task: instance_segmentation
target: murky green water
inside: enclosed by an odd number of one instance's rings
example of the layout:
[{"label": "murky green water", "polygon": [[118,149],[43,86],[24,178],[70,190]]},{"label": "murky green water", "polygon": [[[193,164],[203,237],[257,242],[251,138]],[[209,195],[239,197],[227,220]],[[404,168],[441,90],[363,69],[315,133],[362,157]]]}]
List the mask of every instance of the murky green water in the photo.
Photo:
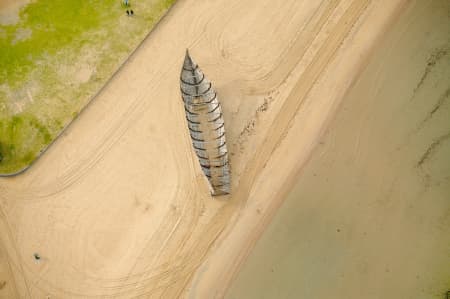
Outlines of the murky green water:
[{"label": "murky green water", "polygon": [[296,185],[257,244],[228,293],[226,298],[393,298],[443,298],[450,287],[450,19],[450,2],[445,0],[430,1],[413,1],[384,39],[372,57],[369,64],[344,100],[322,141],[301,174]]}]

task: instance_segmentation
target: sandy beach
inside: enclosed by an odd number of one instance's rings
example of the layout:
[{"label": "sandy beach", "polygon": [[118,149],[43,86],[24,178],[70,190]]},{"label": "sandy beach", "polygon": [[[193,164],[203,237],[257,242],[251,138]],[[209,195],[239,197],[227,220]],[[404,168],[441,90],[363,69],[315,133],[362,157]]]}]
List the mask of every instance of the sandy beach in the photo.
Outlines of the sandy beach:
[{"label": "sandy beach", "polygon": [[[64,133],[32,167],[20,176],[0,179],[0,298],[222,298],[255,243],[296,182],[315,148],[319,146],[345,96],[368,64],[379,43],[399,15],[412,4],[402,0],[281,1],[255,0],[204,1],[180,0],[111,81]],[[212,199],[192,148],[179,91],[179,75],[186,48],[215,86],[223,108],[232,175],[232,195]]]}]

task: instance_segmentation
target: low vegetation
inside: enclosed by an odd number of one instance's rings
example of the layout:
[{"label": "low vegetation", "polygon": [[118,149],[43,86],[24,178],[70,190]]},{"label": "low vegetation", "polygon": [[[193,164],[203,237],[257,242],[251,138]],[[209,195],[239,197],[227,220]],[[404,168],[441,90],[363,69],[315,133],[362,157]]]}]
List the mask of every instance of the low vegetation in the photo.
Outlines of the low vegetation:
[{"label": "low vegetation", "polygon": [[[126,7],[118,0],[92,1],[67,0],[53,1],[35,0],[21,9],[18,22],[14,24],[0,25],[0,174],[14,173],[28,166],[52,141],[89,101],[167,10],[175,0],[154,0],[134,2],[130,0],[131,7]],[[132,17],[126,16],[125,9],[133,9],[136,14]]]}]

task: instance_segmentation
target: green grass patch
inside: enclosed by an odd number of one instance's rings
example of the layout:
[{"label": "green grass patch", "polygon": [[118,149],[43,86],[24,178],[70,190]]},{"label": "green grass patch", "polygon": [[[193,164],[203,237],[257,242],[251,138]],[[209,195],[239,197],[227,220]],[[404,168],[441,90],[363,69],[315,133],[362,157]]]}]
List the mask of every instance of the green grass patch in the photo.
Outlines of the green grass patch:
[{"label": "green grass patch", "polygon": [[3,171],[7,173],[9,171],[15,171],[26,166],[34,160],[38,153],[32,150],[35,147],[28,144],[37,145],[42,148],[52,140],[52,136],[45,125],[34,116],[29,114],[19,114],[7,119],[0,120],[0,159],[3,166]]},{"label": "green grass patch", "polygon": [[[85,31],[97,28],[102,24],[102,21],[114,16],[112,12],[117,1],[112,0],[94,1],[64,0],[66,1],[37,1],[26,6],[20,13],[21,19],[18,24],[0,27],[4,32],[4,36],[0,41],[0,47],[2,51],[0,58],[0,77],[6,80],[10,86],[18,86],[28,74],[36,66],[36,62],[44,56],[52,56],[56,54],[59,49],[70,44]],[[117,15],[120,11],[116,10]]]},{"label": "green grass patch", "polygon": [[0,26],[0,174],[16,172],[31,163],[39,154],[80,111],[152,28],[175,0],[163,0],[131,1],[131,7],[135,12],[135,17],[127,17],[120,0],[87,1],[71,0],[48,1],[42,0],[35,0],[21,9],[19,23]]}]

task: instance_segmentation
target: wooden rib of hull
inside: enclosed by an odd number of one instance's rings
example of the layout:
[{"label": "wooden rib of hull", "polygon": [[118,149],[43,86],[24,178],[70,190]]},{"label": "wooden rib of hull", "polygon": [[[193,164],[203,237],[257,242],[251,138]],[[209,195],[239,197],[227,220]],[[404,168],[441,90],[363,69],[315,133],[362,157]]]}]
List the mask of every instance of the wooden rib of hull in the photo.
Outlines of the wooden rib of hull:
[{"label": "wooden rib of hull", "polygon": [[188,126],[194,149],[198,157],[200,165],[210,185],[212,195],[221,195],[230,193],[230,177],[224,123],[220,104],[211,82],[205,76],[198,66],[191,58],[187,50],[181,73],[180,80],[181,94],[183,99]]}]

